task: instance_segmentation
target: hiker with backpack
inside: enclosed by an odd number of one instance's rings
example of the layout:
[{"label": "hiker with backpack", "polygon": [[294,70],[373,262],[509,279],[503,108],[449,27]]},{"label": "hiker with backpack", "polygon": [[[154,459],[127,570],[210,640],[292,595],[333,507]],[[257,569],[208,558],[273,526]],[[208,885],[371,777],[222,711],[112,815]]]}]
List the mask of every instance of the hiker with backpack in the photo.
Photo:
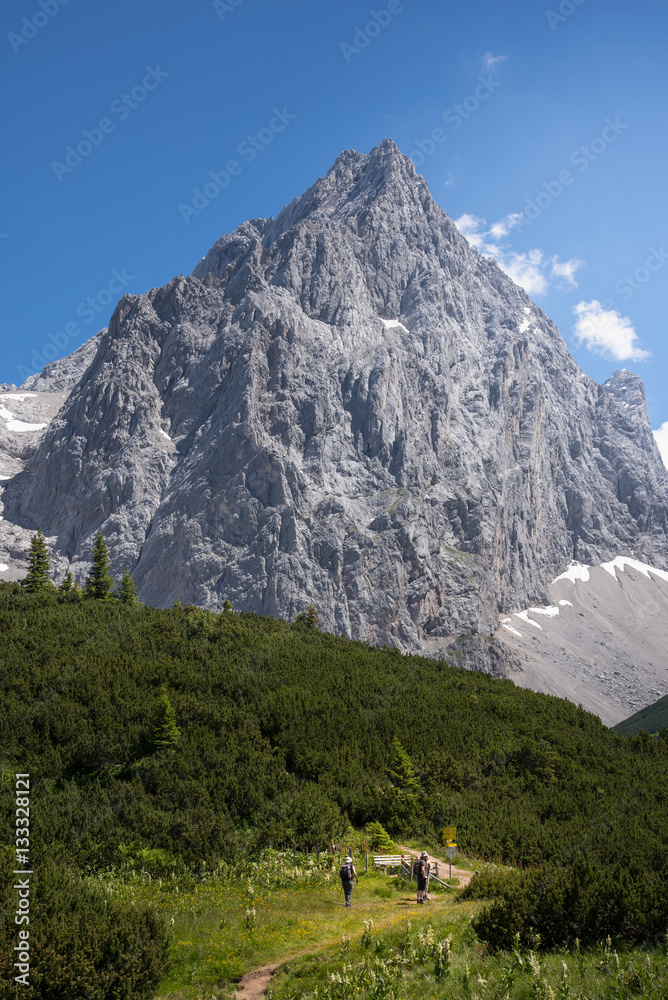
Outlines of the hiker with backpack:
[{"label": "hiker with backpack", "polygon": [[423,904],[427,895],[429,867],[428,862],[428,856],[427,852],[423,851],[416,863],[417,889],[417,904]]},{"label": "hiker with backpack", "polygon": [[344,865],[340,869],[340,876],[345,898],[345,906],[350,907],[354,880],[356,879],[359,886],[359,879],[352,860],[352,857],[346,856]]}]

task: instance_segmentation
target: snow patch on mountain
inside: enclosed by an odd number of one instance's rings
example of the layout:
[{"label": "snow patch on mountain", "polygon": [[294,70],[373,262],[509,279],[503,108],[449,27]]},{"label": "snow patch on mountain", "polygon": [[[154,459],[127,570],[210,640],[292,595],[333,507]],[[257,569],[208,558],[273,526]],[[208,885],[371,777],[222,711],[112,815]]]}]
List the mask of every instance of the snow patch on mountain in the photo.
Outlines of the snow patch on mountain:
[{"label": "snow patch on mountain", "polygon": [[[574,562],[548,588],[553,601],[545,607],[530,607],[501,620],[496,637],[511,647],[519,656],[523,671],[512,674],[514,682],[533,690],[565,697],[598,714],[606,724],[613,725],[668,692],[668,665],[665,654],[668,643],[668,573],[634,557],[618,556],[597,566]],[[516,618],[541,630],[514,628],[511,622]],[[541,615],[542,625],[533,620]]]},{"label": "snow patch on mountain", "polygon": [[610,574],[613,578],[617,579],[616,569],[620,569],[623,573],[627,567],[631,567],[641,573],[648,578],[652,574],[668,582],[668,572],[660,570],[638,560],[628,557],[618,556],[614,560],[602,564],[600,567]]},{"label": "snow patch on mountain", "polygon": [[0,404],[0,418],[5,419],[7,429],[11,432],[24,433],[29,432],[33,433],[45,429],[48,423],[29,423],[19,420],[14,413],[8,410],[5,406]]},{"label": "snow patch on mountain", "polygon": [[576,562],[571,562],[570,566],[565,572],[558,576],[552,581],[553,585],[562,580],[570,580],[574,585],[577,580],[581,580],[586,583],[590,578],[589,567],[583,564]]},{"label": "snow patch on mountain", "polygon": [[407,334],[410,332],[401,321],[394,319],[389,320],[383,319],[381,321],[385,327],[386,330],[399,330]]}]

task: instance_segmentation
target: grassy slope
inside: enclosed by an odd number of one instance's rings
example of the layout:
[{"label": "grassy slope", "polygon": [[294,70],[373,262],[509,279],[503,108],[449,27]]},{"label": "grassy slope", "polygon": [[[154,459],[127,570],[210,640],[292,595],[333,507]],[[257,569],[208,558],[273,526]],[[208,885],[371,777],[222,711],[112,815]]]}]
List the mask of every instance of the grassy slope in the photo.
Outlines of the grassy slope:
[{"label": "grassy slope", "polygon": [[[237,979],[247,972],[268,963],[292,961],[339,945],[343,935],[355,938],[362,931],[364,919],[372,918],[377,929],[403,925],[408,920],[426,920],[428,915],[415,905],[414,884],[397,893],[392,880],[373,870],[365,874],[362,863],[356,858],[361,877],[350,909],[345,908],[336,866],[313,881],[297,877],[294,884],[273,888],[263,884],[262,865],[250,865],[245,874],[234,880],[217,877],[215,873],[184,884],[140,874],[100,874],[91,881],[103,886],[110,896],[137,906],[148,903],[166,915],[175,935],[170,957],[172,966],[160,985],[159,994],[167,1000],[194,1000],[205,990]],[[463,928],[480,903],[461,904],[457,918]],[[443,910],[453,898],[444,893],[434,897],[430,912]],[[257,912],[252,931],[246,925],[246,909],[252,905]]]},{"label": "grassy slope", "polygon": [[663,729],[668,727],[668,696],[667,694],[653,704],[642,709],[627,719],[613,727],[615,731],[625,736],[633,736],[645,731],[656,736]]},{"label": "grassy slope", "polygon": [[[470,914],[463,905],[449,901],[401,924],[373,928],[370,935],[356,934],[345,956],[338,948],[290,963],[276,975],[269,992],[271,1000],[299,1000],[303,997],[340,1000],[353,995],[360,1000],[392,996],[420,1000],[500,1000],[504,998],[523,1000],[548,1000],[559,997],[569,1000],[628,1000],[639,997],[663,1000],[668,994],[668,963],[663,949],[636,949],[620,954],[606,944],[582,952],[575,950],[537,956],[530,952],[490,955],[470,937]],[[441,947],[441,976],[437,973],[438,943],[450,938],[451,952]]]}]

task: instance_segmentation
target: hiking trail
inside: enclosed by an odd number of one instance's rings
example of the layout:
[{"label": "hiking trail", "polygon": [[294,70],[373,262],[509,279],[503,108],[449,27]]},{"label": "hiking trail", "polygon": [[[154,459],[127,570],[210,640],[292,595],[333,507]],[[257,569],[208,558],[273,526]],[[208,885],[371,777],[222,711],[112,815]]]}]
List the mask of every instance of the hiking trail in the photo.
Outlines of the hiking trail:
[{"label": "hiking trail", "polygon": [[[471,871],[464,870],[453,865],[452,868],[452,877],[456,876],[459,880],[459,885],[455,888],[463,888],[468,885],[472,878],[474,873]],[[449,861],[432,855],[428,854],[427,860],[430,862],[437,862],[448,870]],[[397,846],[400,851],[412,855],[419,855],[419,851],[407,847],[399,844]],[[448,878],[443,871],[439,876],[446,883]]]},{"label": "hiking trail", "polygon": [[[287,962],[303,955],[324,950],[332,945],[336,939],[323,943],[314,950],[286,956],[280,960],[253,970],[245,974],[239,981],[235,1000],[260,1000],[265,994],[268,986],[276,971]],[[452,866],[452,875],[460,879],[460,887],[467,885],[473,876],[472,872]],[[396,922],[396,916],[379,921],[377,928]],[[427,859],[431,862],[437,861],[441,865],[449,865],[447,861],[429,854]],[[417,852],[402,845],[397,845],[400,851],[412,855]]]}]

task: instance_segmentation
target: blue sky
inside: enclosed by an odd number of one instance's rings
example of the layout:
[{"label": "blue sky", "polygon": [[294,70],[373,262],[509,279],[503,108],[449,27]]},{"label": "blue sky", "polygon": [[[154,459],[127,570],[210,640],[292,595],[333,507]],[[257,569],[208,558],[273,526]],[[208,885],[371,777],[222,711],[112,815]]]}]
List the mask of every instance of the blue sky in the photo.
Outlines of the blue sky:
[{"label": "blue sky", "polygon": [[668,264],[665,45],[668,11],[658,0],[536,0],[486,0],[466,5],[424,0],[346,0],[324,5],[298,0],[279,4],[265,0],[145,0],[141,3],[87,4],[80,0],[9,0],[2,9],[0,77],[5,107],[0,249],[2,272],[0,381],[18,382],[49,359],[67,354],[106,324],[120,294],[143,292],[191,269],[214,241],[247,218],[273,215],[327,170],[346,147],[366,152],[388,135],[414,160],[436,199],[469,237],[520,282],[557,325],[581,367],[600,383],[620,366],[639,372],[645,380],[651,424],[668,435],[666,317]]}]

